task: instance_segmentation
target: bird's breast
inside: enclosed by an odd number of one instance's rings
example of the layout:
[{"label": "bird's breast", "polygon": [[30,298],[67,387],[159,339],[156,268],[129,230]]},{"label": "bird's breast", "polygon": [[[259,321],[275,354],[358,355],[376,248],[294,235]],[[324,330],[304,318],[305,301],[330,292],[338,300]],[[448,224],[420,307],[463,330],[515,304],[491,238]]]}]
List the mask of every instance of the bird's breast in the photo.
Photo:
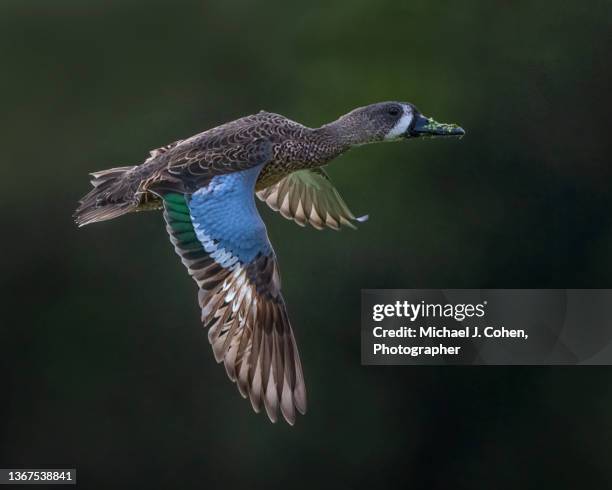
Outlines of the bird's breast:
[{"label": "bird's breast", "polygon": [[273,158],[262,170],[257,181],[255,190],[259,191],[275,184],[282,179],[293,172],[306,169],[319,167],[324,165],[337,156],[340,152],[330,146],[329,148],[324,145],[292,140],[287,140],[273,145]]}]

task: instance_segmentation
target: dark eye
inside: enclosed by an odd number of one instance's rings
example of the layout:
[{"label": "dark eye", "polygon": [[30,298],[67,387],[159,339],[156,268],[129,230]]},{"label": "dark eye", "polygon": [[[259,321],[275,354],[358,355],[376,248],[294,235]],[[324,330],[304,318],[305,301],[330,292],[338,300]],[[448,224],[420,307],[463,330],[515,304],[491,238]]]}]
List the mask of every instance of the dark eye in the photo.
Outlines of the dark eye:
[{"label": "dark eye", "polygon": [[395,117],[397,117],[400,113],[400,112],[399,108],[395,107],[391,107],[390,109],[389,107],[388,114]]}]

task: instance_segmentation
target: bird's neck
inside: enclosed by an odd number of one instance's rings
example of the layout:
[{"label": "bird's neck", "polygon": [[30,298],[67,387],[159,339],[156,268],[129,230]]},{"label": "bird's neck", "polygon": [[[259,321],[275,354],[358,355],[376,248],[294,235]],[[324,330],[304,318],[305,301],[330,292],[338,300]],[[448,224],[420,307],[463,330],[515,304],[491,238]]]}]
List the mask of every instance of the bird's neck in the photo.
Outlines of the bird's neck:
[{"label": "bird's neck", "polygon": [[345,115],[334,121],[312,130],[315,137],[332,145],[341,153],[347,150],[353,146],[359,145],[363,143],[358,124],[349,115]]}]

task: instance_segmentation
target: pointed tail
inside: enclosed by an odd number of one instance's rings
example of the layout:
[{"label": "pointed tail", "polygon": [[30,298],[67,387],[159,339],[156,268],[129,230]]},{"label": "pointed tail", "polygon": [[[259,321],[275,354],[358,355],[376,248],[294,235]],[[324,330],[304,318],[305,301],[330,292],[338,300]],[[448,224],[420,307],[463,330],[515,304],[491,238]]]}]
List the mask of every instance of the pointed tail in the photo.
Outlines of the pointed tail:
[{"label": "pointed tail", "polygon": [[138,187],[134,185],[134,179],[129,178],[134,166],[127,166],[114,168],[92,173],[91,183],[94,188],[79,201],[79,206],[75,212],[74,217],[78,226],[83,226],[95,222],[113,219],[136,209],[139,204],[139,198],[136,193]]}]

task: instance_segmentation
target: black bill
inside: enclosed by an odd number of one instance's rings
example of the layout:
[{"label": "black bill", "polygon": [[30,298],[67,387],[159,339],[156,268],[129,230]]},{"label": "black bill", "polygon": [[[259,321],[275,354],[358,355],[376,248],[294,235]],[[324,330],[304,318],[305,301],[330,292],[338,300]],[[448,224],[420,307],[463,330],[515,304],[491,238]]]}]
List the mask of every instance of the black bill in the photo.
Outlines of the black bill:
[{"label": "black bill", "polygon": [[432,137],[445,136],[456,136],[460,137],[465,134],[465,130],[456,124],[446,124],[437,122],[431,118],[428,118],[420,114],[415,114],[412,122],[404,136],[407,137],[419,137],[428,136]]}]

